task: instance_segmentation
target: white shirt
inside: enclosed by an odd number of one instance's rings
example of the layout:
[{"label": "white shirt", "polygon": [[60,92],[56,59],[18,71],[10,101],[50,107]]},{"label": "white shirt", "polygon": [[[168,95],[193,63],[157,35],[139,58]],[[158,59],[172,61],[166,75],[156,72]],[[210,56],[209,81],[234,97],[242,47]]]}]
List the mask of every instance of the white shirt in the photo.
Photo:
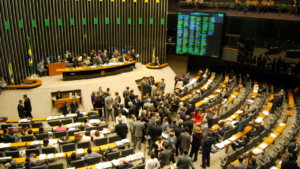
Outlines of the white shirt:
[{"label": "white shirt", "polygon": [[[121,117],[122,121],[122,123],[126,123],[126,118],[123,114]],[[119,124],[118,120],[121,118],[118,116],[116,118],[116,124]]]},{"label": "white shirt", "polygon": [[146,163],[145,169],[159,169],[160,167],[160,163],[159,163],[157,158],[153,158],[155,159],[148,159]]},{"label": "white shirt", "polygon": [[73,94],[72,96],[72,93],[73,92],[69,93],[69,98],[73,98],[77,97],[76,91],[74,96]]}]

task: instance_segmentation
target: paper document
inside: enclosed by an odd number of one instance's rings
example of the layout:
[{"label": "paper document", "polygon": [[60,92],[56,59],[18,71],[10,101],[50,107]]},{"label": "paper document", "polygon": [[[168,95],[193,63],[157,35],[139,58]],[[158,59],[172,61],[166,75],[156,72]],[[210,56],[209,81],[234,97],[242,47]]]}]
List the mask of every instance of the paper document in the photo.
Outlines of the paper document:
[{"label": "paper document", "polygon": [[269,114],[269,112],[268,111],[264,111],[263,113],[268,116]]},{"label": "paper document", "polygon": [[259,123],[263,122],[263,118],[259,117],[255,120],[255,121]]},{"label": "paper document", "polygon": [[275,133],[274,135],[272,132],[271,137],[276,138],[277,137]]},{"label": "paper document", "polygon": [[263,149],[267,148],[269,146],[267,145],[268,144],[262,143],[259,147]]},{"label": "paper document", "polygon": [[77,149],[77,153],[79,154],[83,154],[84,153],[83,149]]},{"label": "paper document", "polygon": [[45,160],[46,158],[46,154],[40,154],[39,156],[39,160]]},{"label": "paper document", "polygon": [[54,158],[54,154],[47,154],[47,159],[53,159]]},{"label": "paper document", "polygon": [[63,157],[64,155],[64,153],[56,153],[55,156],[57,159],[59,157]]}]

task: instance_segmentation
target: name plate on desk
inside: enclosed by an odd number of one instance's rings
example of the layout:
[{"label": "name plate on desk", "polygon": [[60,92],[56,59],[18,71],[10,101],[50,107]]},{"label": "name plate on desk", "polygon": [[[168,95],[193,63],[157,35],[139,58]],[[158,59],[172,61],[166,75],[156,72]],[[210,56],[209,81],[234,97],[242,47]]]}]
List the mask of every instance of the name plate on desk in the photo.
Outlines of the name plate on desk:
[{"label": "name plate on desk", "polygon": [[8,133],[22,133],[23,130],[22,127],[8,127]]},{"label": "name plate on desk", "polygon": [[6,122],[8,118],[6,117],[0,117],[0,122]]},{"label": "name plate on desk", "polygon": [[83,133],[81,132],[77,132],[79,133],[74,133],[74,135],[75,141],[77,139],[81,139],[83,135]]}]

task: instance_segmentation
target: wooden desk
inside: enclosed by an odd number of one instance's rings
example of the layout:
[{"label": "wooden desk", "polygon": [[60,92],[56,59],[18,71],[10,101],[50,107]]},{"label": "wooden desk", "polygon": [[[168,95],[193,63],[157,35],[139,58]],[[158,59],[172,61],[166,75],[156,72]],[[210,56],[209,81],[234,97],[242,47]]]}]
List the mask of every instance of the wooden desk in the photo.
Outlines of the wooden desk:
[{"label": "wooden desk", "polygon": [[227,73],[225,76],[225,79],[222,86],[223,88],[227,86],[229,79],[229,75]]},{"label": "wooden desk", "polygon": [[41,117],[39,118],[34,118],[30,121],[46,121],[47,117]]},{"label": "wooden desk", "polygon": [[62,98],[64,99],[55,100],[54,103],[54,107],[57,108],[61,108],[62,107],[64,102],[67,102],[69,107],[70,105],[70,104],[72,101],[73,100],[77,101],[78,105],[80,104],[80,98]]},{"label": "wooden desk", "polygon": [[61,69],[57,69],[56,72],[59,72],[63,74],[63,79],[64,81],[71,80],[86,79],[100,77],[106,76],[123,73],[124,72],[128,72],[133,70],[133,68],[137,62],[137,61],[134,60],[130,62],[123,62],[122,64],[105,66],[101,66],[92,68],[88,66],[87,67],[73,68]]},{"label": "wooden desk", "polygon": [[9,119],[5,122],[8,123],[17,123],[21,120],[19,119]]},{"label": "wooden desk", "polygon": [[[256,121],[258,118],[262,118],[262,121],[267,115],[264,113],[265,111],[269,113],[272,107],[273,103],[269,102],[268,103],[266,107],[262,113],[256,118],[255,123],[259,123]],[[272,100],[274,98],[273,93],[273,85],[269,86],[271,87],[271,92],[270,99],[268,100]]]},{"label": "wooden desk", "polygon": [[234,92],[228,99],[228,104],[232,102],[237,96],[239,93],[240,92]]},{"label": "wooden desk", "polygon": [[289,107],[293,109],[294,107],[294,99],[293,94],[291,89],[288,89],[289,103]]},{"label": "wooden desk", "polygon": [[58,62],[56,63],[52,63],[48,65],[49,76],[61,75],[62,73],[63,72],[58,72],[55,70],[60,69],[65,69],[66,67],[66,62]]},{"label": "wooden desk", "polygon": [[254,80],[254,88],[258,87],[256,88],[258,89],[253,89],[252,99],[253,98],[254,100],[257,96],[259,88],[259,84],[258,84],[257,80]]},{"label": "wooden desk", "polygon": [[165,67],[169,65],[169,63],[165,63],[158,66],[152,66],[152,62],[148,63],[146,65],[147,68],[154,69],[159,69]]},{"label": "wooden desk", "polygon": [[37,87],[41,85],[42,83],[42,81],[38,79],[24,79],[20,81],[23,83],[28,82],[32,82],[31,84],[25,85],[9,85],[5,86],[5,89],[27,89]]}]

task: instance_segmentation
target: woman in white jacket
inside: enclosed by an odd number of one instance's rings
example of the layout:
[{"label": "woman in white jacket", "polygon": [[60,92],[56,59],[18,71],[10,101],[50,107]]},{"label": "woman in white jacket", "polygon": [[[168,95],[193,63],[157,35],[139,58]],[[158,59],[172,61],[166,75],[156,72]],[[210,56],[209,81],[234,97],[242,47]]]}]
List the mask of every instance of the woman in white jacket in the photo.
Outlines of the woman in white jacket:
[{"label": "woman in white jacket", "polygon": [[146,164],[145,169],[160,169],[160,164],[157,158],[155,158],[156,156],[155,152],[151,151],[150,154],[150,159],[147,160]]}]

